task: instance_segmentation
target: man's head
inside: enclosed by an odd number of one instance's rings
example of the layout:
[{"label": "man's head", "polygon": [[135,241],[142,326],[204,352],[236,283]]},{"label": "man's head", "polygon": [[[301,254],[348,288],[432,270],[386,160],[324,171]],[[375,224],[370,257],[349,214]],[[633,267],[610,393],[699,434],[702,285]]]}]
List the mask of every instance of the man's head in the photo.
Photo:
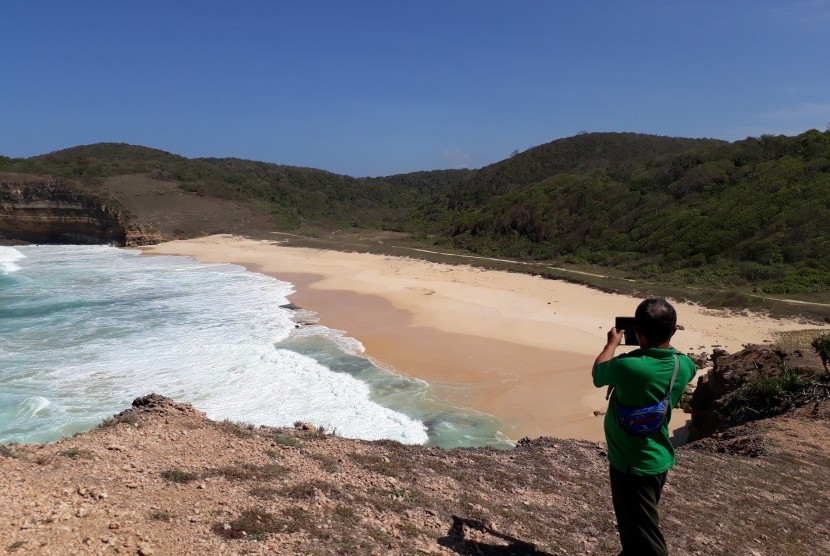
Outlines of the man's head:
[{"label": "man's head", "polygon": [[667,343],[675,333],[677,318],[674,308],[664,298],[649,298],[640,303],[635,312],[635,329],[638,335],[642,337],[640,341],[641,345],[656,346]]}]

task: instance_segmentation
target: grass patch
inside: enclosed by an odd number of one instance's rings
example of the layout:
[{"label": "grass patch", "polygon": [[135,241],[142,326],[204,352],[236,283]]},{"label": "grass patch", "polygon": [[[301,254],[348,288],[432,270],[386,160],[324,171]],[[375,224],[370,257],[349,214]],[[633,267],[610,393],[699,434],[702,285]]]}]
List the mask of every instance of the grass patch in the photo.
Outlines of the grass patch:
[{"label": "grass patch", "polygon": [[230,481],[247,480],[272,480],[285,475],[289,470],[285,467],[277,463],[271,463],[262,465],[248,464],[234,464],[216,469],[214,473],[223,477]]},{"label": "grass patch", "polygon": [[308,499],[313,498],[318,490],[330,498],[334,498],[340,495],[340,490],[332,484],[317,480],[311,480],[289,486],[284,488],[279,491],[280,495],[286,498],[293,499]]},{"label": "grass patch", "polygon": [[412,463],[401,458],[391,459],[387,457],[368,454],[349,454],[350,458],[363,468],[383,475],[395,477],[407,476],[413,471],[413,467]]},{"label": "grass patch", "polygon": [[161,510],[152,510],[149,515],[151,519],[158,521],[165,522],[171,522],[173,515],[167,511]]},{"label": "grass patch", "polygon": [[89,451],[76,448],[71,448],[69,449],[60,451],[56,454],[72,459],[89,459],[92,457],[92,453]]},{"label": "grass patch", "polygon": [[347,523],[354,523],[358,520],[357,515],[352,507],[347,505],[339,505],[334,508],[333,512],[340,522]]},{"label": "grass patch", "polygon": [[273,442],[278,445],[290,447],[294,448],[298,448],[302,446],[302,443],[297,440],[293,438],[280,436],[281,435],[274,435],[272,438]]},{"label": "grass patch", "polygon": [[264,486],[257,486],[250,489],[249,492],[251,495],[264,500],[272,500],[276,498],[280,493],[278,490],[272,487]]},{"label": "grass patch", "polygon": [[266,539],[268,534],[279,532],[283,529],[283,524],[272,514],[261,508],[249,508],[241,513],[239,517],[228,523],[216,523],[212,529],[215,533],[227,539],[240,539],[244,538],[254,541],[261,541]]},{"label": "grass patch", "polygon": [[323,470],[328,473],[332,473],[336,472],[339,468],[339,464],[338,459],[324,454],[309,454],[307,455],[318,462]]},{"label": "grass patch", "polygon": [[314,524],[311,514],[305,510],[299,507],[289,507],[283,511],[283,515],[291,519],[285,525],[284,531],[287,533],[296,533],[304,530],[314,534],[317,530]]},{"label": "grass patch", "polygon": [[138,412],[130,409],[109,418],[104,419],[99,427],[100,428],[108,428],[113,427],[119,424],[124,424],[136,427],[140,427],[140,418]]},{"label": "grass patch", "polygon": [[27,544],[27,541],[21,540],[13,543],[7,546],[6,549],[7,552],[14,552],[23,547]]},{"label": "grass patch", "polygon": [[744,384],[737,392],[737,399],[742,402],[753,411],[760,414],[765,414],[776,411],[785,402],[792,399],[802,391],[805,385],[803,378],[795,371],[791,369],[786,369],[780,375],[772,377],[758,377]]},{"label": "grass patch", "polygon": [[416,538],[420,536],[421,532],[419,528],[414,524],[408,521],[404,521],[399,525],[399,529],[402,534],[407,538]]},{"label": "grass patch", "polygon": [[160,473],[161,477],[168,481],[176,483],[187,483],[196,480],[198,476],[196,473],[191,472],[179,469],[168,469],[170,470],[165,470]]},{"label": "grass patch", "polygon": [[256,427],[249,423],[247,423],[232,421],[226,419],[220,422],[216,425],[220,430],[224,432],[240,438],[249,438],[253,436]]}]

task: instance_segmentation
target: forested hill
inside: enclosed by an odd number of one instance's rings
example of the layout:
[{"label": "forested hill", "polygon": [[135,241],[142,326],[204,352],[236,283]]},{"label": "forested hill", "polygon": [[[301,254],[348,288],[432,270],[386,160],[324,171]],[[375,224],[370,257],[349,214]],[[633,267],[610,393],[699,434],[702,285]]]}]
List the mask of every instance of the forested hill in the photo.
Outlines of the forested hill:
[{"label": "forested hill", "polygon": [[184,192],[201,196],[249,203],[272,216],[274,225],[280,228],[295,228],[301,226],[340,227],[349,226],[381,227],[392,224],[399,226],[402,214],[431,196],[444,191],[470,172],[466,170],[419,172],[384,178],[355,178],[316,169],[290,166],[232,158],[187,158],[156,149],[119,143],[101,143],[71,148],[25,159],[0,158],[0,171],[50,176],[75,180],[93,188],[114,177],[139,174],[158,182],[175,183]]},{"label": "forested hill", "polygon": [[[228,158],[191,159],[158,150],[122,144],[101,144],[78,147],[26,159],[0,158],[0,171],[8,175],[45,175],[63,179],[122,201],[137,220],[147,219],[167,237],[229,231],[297,230],[346,228],[387,229],[410,233],[422,243],[500,257],[613,268],[632,278],[657,282],[757,289],[767,292],[827,292],[830,287],[830,132],[809,131],[795,137],[763,136],[730,143],[718,140],[673,138],[629,133],[587,133],[541,145],[481,169],[420,172],[377,178],[354,178],[319,170]],[[236,204],[234,210],[213,208],[209,220],[184,216],[186,207],[223,202]],[[140,204],[131,197],[131,188],[144,188]],[[189,219],[187,226],[168,223]]]},{"label": "forested hill", "polygon": [[603,170],[615,175],[624,175],[642,165],[668,155],[675,155],[694,149],[702,149],[727,144],[717,140],[677,138],[630,133],[583,133],[573,137],[555,141],[517,153],[505,160],[485,167],[463,179],[449,197],[452,208],[472,208],[487,204],[493,197],[512,192],[555,175],[598,170]]},{"label": "forested hill", "polygon": [[626,134],[591,134],[554,142],[476,172],[443,195],[437,203],[421,208],[422,219],[441,224],[450,244],[479,254],[555,261],[574,264],[595,264],[624,270],[632,278],[675,283],[693,283],[728,287],[755,285],[769,292],[826,292],[830,286],[830,133],[813,130],[795,137],[765,136],[734,142],[676,140]]}]

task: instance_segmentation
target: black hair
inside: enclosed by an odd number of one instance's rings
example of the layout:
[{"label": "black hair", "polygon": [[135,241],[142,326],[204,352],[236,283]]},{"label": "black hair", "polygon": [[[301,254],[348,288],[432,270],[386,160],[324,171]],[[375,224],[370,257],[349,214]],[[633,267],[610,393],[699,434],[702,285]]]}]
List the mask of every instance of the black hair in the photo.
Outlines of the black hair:
[{"label": "black hair", "polygon": [[672,337],[676,330],[677,315],[675,309],[663,298],[650,298],[641,302],[637,308],[635,314],[635,329],[652,343],[659,344],[666,342]]}]

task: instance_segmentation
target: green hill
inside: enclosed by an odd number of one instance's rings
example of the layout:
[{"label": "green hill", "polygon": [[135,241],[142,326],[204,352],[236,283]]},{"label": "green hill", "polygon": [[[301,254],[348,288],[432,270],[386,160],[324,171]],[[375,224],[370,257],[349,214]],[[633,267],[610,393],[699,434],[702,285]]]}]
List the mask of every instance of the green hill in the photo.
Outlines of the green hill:
[{"label": "green hill", "polygon": [[[552,141],[478,170],[431,171],[376,178],[355,178],[324,171],[230,158],[187,158],[158,150],[123,144],[100,144],[77,147],[26,159],[0,158],[0,171],[50,176],[78,182],[92,192],[117,192],[126,200],[132,188],[143,188],[144,196],[132,214],[139,220],[152,213],[155,222],[181,220],[182,208],[210,200],[212,227],[198,222],[177,229],[176,236],[256,227],[250,231],[362,228],[409,232],[422,243],[485,255],[566,265],[599,265],[631,278],[675,285],[687,284],[780,293],[822,293],[830,289],[830,132],[809,131],[795,137],[765,136],[730,143],[718,140],[673,138],[629,133],[593,133]],[[221,202],[233,203],[235,213],[247,215],[232,226],[223,226]]]},{"label": "green hill", "polygon": [[[755,284],[769,292],[825,291],[830,285],[830,132],[810,131],[796,137],[765,136],[732,143],[678,140],[629,135],[576,137],[544,146],[548,155],[533,150],[475,173],[441,198],[440,210],[422,211],[423,219],[442,224],[446,244],[481,254],[614,267],[626,272],[629,277],[661,282],[732,286]],[[604,156],[608,145],[627,148],[630,156]],[[551,161],[552,173],[544,177],[543,165],[532,161]],[[571,165],[562,164],[561,152],[574,153]],[[586,148],[589,141],[604,147]]]},{"label": "green hill", "polygon": [[381,178],[354,178],[321,170],[230,158],[187,158],[156,149],[124,144],[101,143],[71,148],[25,159],[0,158],[0,170],[37,175],[45,175],[76,180],[92,188],[112,177],[141,174],[163,183],[176,183],[184,193],[255,204],[261,211],[273,213],[275,226],[293,228],[303,225],[326,227],[354,226],[369,227],[399,226],[404,215],[428,197],[446,190],[469,172],[463,170],[424,172]]}]

